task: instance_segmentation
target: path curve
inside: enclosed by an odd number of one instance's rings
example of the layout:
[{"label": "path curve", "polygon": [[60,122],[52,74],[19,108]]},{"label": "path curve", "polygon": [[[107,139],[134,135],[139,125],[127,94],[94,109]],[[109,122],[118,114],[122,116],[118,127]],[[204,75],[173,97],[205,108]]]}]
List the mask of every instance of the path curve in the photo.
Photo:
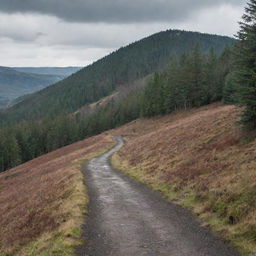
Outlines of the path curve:
[{"label": "path curve", "polygon": [[84,234],[85,245],[78,248],[77,255],[82,256],[238,256],[239,254],[230,248],[220,239],[212,235],[206,228],[202,228],[194,216],[187,210],[163,199],[159,193],[153,191],[144,185],[135,181],[118,171],[113,170],[109,162],[110,157],[123,146],[124,143],[121,137],[116,137],[117,144],[113,149],[104,154],[99,157],[92,159],[85,168],[86,182],[88,186],[90,199],[89,212]]}]

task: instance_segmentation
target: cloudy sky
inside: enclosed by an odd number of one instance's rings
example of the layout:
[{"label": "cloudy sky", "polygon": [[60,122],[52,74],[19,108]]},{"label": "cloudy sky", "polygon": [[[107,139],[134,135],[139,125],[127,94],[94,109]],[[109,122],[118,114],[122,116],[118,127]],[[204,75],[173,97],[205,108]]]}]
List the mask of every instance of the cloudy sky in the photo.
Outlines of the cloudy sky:
[{"label": "cloudy sky", "polygon": [[238,29],[238,22],[242,15],[247,0],[119,0],[0,0],[0,66],[84,66],[100,58],[118,48],[156,32],[172,28],[196,31],[233,36]]}]

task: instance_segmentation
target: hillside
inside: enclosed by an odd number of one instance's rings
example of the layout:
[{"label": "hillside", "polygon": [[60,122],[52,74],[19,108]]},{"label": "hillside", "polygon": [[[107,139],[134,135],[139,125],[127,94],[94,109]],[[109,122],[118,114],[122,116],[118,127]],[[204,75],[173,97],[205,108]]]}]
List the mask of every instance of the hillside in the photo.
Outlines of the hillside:
[{"label": "hillside", "polygon": [[213,104],[208,106],[179,112],[161,117],[156,117],[149,119],[139,119],[111,132],[113,134],[123,135],[126,141],[125,146],[114,157],[112,162],[116,168],[121,170],[138,180],[161,192],[168,199],[190,209],[203,220],[204,224],[211,227],[215,232],[223,237],[239,248],[242,253],[256,252],[255,238],[256,222],[255,218],[256,214],[256,183],[255,170],[256,166],[255,153],[256,145],[255,134],[243,134],[236,124],[240,110],[233,106],[224,106],[220,104]]},{"label": "hillside", "polygon": [[50,75],[60,76],[67,77],[76,72],[80,70],[83,67],[15,67],[12,69],[14,69],[20,72],[31,73],[35,74]]},{"label": "hillside", "polygon": [[17,71],[14,69],[6,67],[0,67],[0,108],[5,107],[9,104],[15,99],[21,96],[35,92],[48,86],[55,83],[63,78],[63,76],[55,75],[46,75],[27,73]]},{"label": "hillside", "polygon": [[[119,126],[143,116],[148,117],[161,114],[167,114],[180,109],[188,109],[209,104],[223,99],[223,93],[226,89],[226,85],[232,71],[232,51],[227,47],[218,57],[212,50],[207,53],[203,53],[199,45],[195,45],[191,51],[173,60],[162,71],[131,82],[117,88],[114,93],[90,104],[84,106],[71,114],[53,115],[47,118],[42,118],[40,122],[32,119],[37,119],[37,112],[33,113],[29,120],[20,124],[12,125],[12,129],[9,129],[10,123],[7,122],[0,131],[0,149],[2,156],[0,160],[0,172],[11,168],[20,163],[25,162],[48,152],[91,136],[99,134],[105,131]],[[29,99],[29,94],[25,99]],[[229,93],[230,97],[234,96]]]},{"label": "hillside", "polygon": [[65,112],[73,112],[87,104],[95,102],[102,98],[111,94],[121,85],[125,85],[152,73],[163,69],[169,62],[171,57],[179,56],[185,52],[190,51],[195,44],[199,43],[203,51],[206,52],[213,48],[217,53],[221,53],[224,48],[234,42],[234,39],[227,37],[174,30],[167,31],[158,33],[142,40],[121,48],[117,51],[103,58],[51,87],[32,95],[22,102],[14,106],[10,109],[2,116],[1,120],[16,121],[32,117],[36,120],[46,116],[53,116]]},{"label": "hillside", "polygon": [[[111,147],[113,142],[109,135],[122,135],[125,140],[125,145],[112,159],[114,166],[138,180],[161,192],[167,199],[190,209],[203,220],[204,225],[209,226],[220,236],[228,240],[245,254],[256,250],[255,241],[255,165],[255,153],[256,143],[253,136],[244,135],[235,123],[241,110],[233,106],[224,106],[218,102],[212,105],[148,119],[138,119],[121,127],[103,134],[74,144],[45,155],[19,166],[0,175],[0,205],[2,220],[0,236],[1,252],[8,252],[12,255],[52,255],[53,250],[56,255],[72,255],[74,246],[79,243],[83,209],[81,205],[89,202],[81,181],[81,159],[87,160]],[[29,223],[29,229],[22,229]],[[58,198],[62,198],[61,205]]]},{"label": "hillside", "polygon": [[85,164],[88,160],[110,148],[113,144],[112,138],[107,135],[99,135],[63,148],[33,160],[8,171],[4,173],[0,174],[0,227],[0,255],[5,256],[9,255],[26,256],[39,255],[43,256],[50,255],[73,255],[74,247],[80,243],[80,234],[88,198],[81,171],[81,164]]}]

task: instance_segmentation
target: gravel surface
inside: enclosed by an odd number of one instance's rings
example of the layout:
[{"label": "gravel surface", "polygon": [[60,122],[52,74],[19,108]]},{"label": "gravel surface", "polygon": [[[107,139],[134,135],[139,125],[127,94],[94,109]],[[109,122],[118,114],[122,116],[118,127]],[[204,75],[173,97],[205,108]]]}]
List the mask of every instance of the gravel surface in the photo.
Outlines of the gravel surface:
[{"label": "gravel surface", "polygon": [[121,137],[116,137],[117,143],[113,149],[99,157],[91,160],[84,170],[90,198],[89,213],[84,230],[84,245],[77,249],[77,255],[82,256],[236,256],[240,255],[231,248],[220,239],[211,234],[209,230],[200,226],[199,221],[189,211],[162,198],[160,194],[137,182],[111,167],[109,161],[110,157],[123,146],[123,141]]}]

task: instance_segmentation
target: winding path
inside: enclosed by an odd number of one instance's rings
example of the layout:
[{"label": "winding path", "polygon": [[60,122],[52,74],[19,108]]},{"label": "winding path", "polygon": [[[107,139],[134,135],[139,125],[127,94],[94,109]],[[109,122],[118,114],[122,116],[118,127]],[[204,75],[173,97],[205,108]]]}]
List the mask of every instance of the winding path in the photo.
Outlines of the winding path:
[{"label": "winding path", "polygon": [[78,248],[77,255],[86,256],[238,256],[239,254],[231,249],[220,239],[212,235],[207,229],[200,227],[199,223],[193,215],[185,209],[172,203],[165,201],[158,193],[151,190],[145,186],[131,179],[120,172],[113,170],[109,163],[109,158],[122,147],[123,141],[121,137],[116,137],[117,143],[113,149],[99,157],[92,159],[85,168],[86,181],[89,189],[90,202],[89,209],[89,214],[84,234],[85,245]]}]

